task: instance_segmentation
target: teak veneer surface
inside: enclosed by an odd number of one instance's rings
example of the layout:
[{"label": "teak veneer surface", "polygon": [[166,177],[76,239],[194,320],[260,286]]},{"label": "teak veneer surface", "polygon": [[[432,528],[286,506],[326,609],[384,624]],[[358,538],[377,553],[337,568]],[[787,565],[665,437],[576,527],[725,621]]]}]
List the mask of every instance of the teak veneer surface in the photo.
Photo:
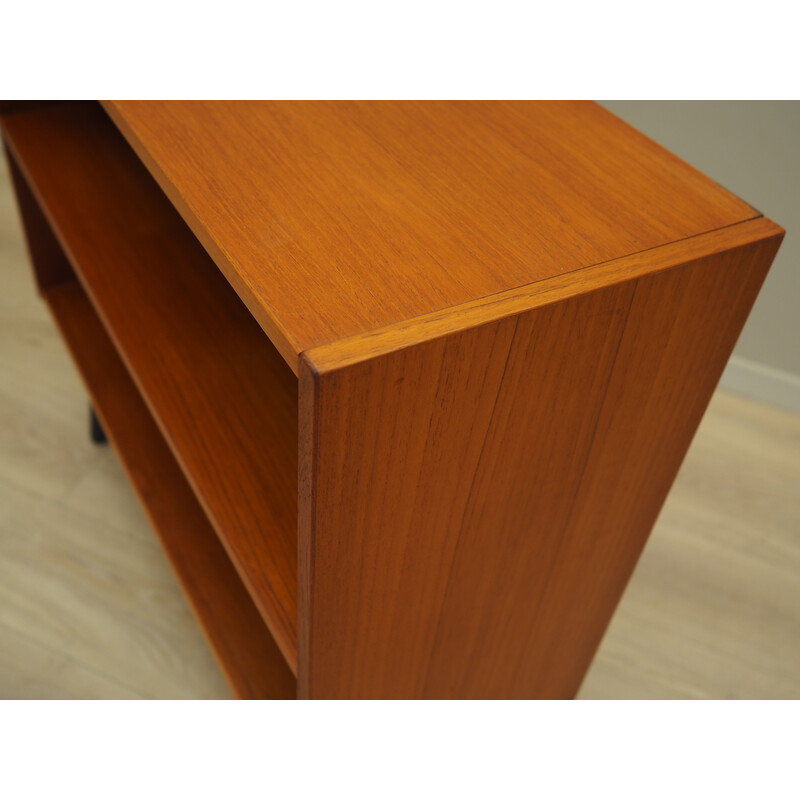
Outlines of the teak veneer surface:
[{"label": "teak veneer surface", "polygon": [[314,499],[300,510],[299,602],[300,696],[322,698],[568,698],[574,696],[649,533],[784,233],[770,222],[748,242],[720,252],[695,239],[696,254],[679,250],[671,267],[326,372],[304,358],[300,381],[301,495]]},{"label": "teak veneer surface", "polygon": [[80,285],[75,280],[50,287],[43,294],[90,392],[96,410],[122,462],[222,668],[238,698],[288,699],[296,696],[296,681],[178,466]]},{"label": "teak veneer surface", "polygon": [[297,517],[297,381],[270,342],[99,105],[92,103],[67,103],[6,117],[2,126],[10,150],[152,412],[292,669],[296,669]]},{"label": "teak veneer surface", "polygon": [[106,109],[294,370],[303,350],[635,253],[761,216],[746,204],[593,102],[252,102],[108,101]]}]

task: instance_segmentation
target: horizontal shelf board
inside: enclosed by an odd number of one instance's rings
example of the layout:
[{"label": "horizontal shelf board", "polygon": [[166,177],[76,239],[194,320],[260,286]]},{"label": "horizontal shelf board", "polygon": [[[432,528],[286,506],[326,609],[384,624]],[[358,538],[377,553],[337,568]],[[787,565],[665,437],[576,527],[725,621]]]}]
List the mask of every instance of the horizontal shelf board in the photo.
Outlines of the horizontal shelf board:
[{"label": "horizontal shelf board", "polygon": [[297,669],[297,380],[266,336],[99,105],[92,103],[68,103],[4,118],[3,125],[7,143],[155,419],[291,668]]},{"label": "horizontal shelf board", "polygon": [[171,101],[106,101],[106,109],[289,361],[308,349],[543,280],[659,246],[759,216],[751,207],[596,104],[581,102],[305,102]]},{"label": "horizontal shelf board", "polygon": [[158,535],[177,576],[237,697],[287,699],[296,697],[296,681],[191,490],[80,285],[75,281],[52,286],[43,294],[88,388],[95,408]]}]

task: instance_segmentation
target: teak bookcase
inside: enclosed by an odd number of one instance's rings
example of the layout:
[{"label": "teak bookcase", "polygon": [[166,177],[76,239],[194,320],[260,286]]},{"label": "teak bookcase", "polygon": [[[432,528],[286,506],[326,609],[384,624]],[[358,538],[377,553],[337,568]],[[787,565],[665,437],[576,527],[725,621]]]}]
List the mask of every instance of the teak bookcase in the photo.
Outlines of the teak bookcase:
[{"label": "teak bookcase", "polygon": [[65,338],[99,414],[236,695],[250,698],[558,698],[574,696],[627,582],[784,233],[777,225],[593,103],[259,103],[126,101],[11,107],[2,122],[8,158],[38,286]]}]

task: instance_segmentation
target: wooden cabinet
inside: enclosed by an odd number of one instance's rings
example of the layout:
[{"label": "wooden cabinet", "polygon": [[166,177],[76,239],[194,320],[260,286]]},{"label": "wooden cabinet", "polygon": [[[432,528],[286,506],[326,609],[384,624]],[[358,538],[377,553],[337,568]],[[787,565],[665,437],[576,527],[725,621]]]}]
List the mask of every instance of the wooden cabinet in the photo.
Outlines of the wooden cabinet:
[{"label": "wooden cabinet", "polygon": [[229,680],[239,697],[392,698],[570,697],[575,694],[643,546],[781,240],[779,226],[592,103],[248,103],[126,102],[55,104],[6,114],[2,131],[38,285],[65,338],[98,412]]}]

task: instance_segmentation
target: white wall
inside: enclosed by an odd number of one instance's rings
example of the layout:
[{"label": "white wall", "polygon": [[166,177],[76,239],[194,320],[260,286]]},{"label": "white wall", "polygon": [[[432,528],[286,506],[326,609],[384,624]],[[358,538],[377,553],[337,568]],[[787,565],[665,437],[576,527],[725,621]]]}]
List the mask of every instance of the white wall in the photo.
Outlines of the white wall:
[{"label": "white wall", "polygon": [[787,234],[743,332],[721,383],[721,387],[800,412],[800,102],[746,101],[604,101],[602,105],[709,176],[786,229]]}]

